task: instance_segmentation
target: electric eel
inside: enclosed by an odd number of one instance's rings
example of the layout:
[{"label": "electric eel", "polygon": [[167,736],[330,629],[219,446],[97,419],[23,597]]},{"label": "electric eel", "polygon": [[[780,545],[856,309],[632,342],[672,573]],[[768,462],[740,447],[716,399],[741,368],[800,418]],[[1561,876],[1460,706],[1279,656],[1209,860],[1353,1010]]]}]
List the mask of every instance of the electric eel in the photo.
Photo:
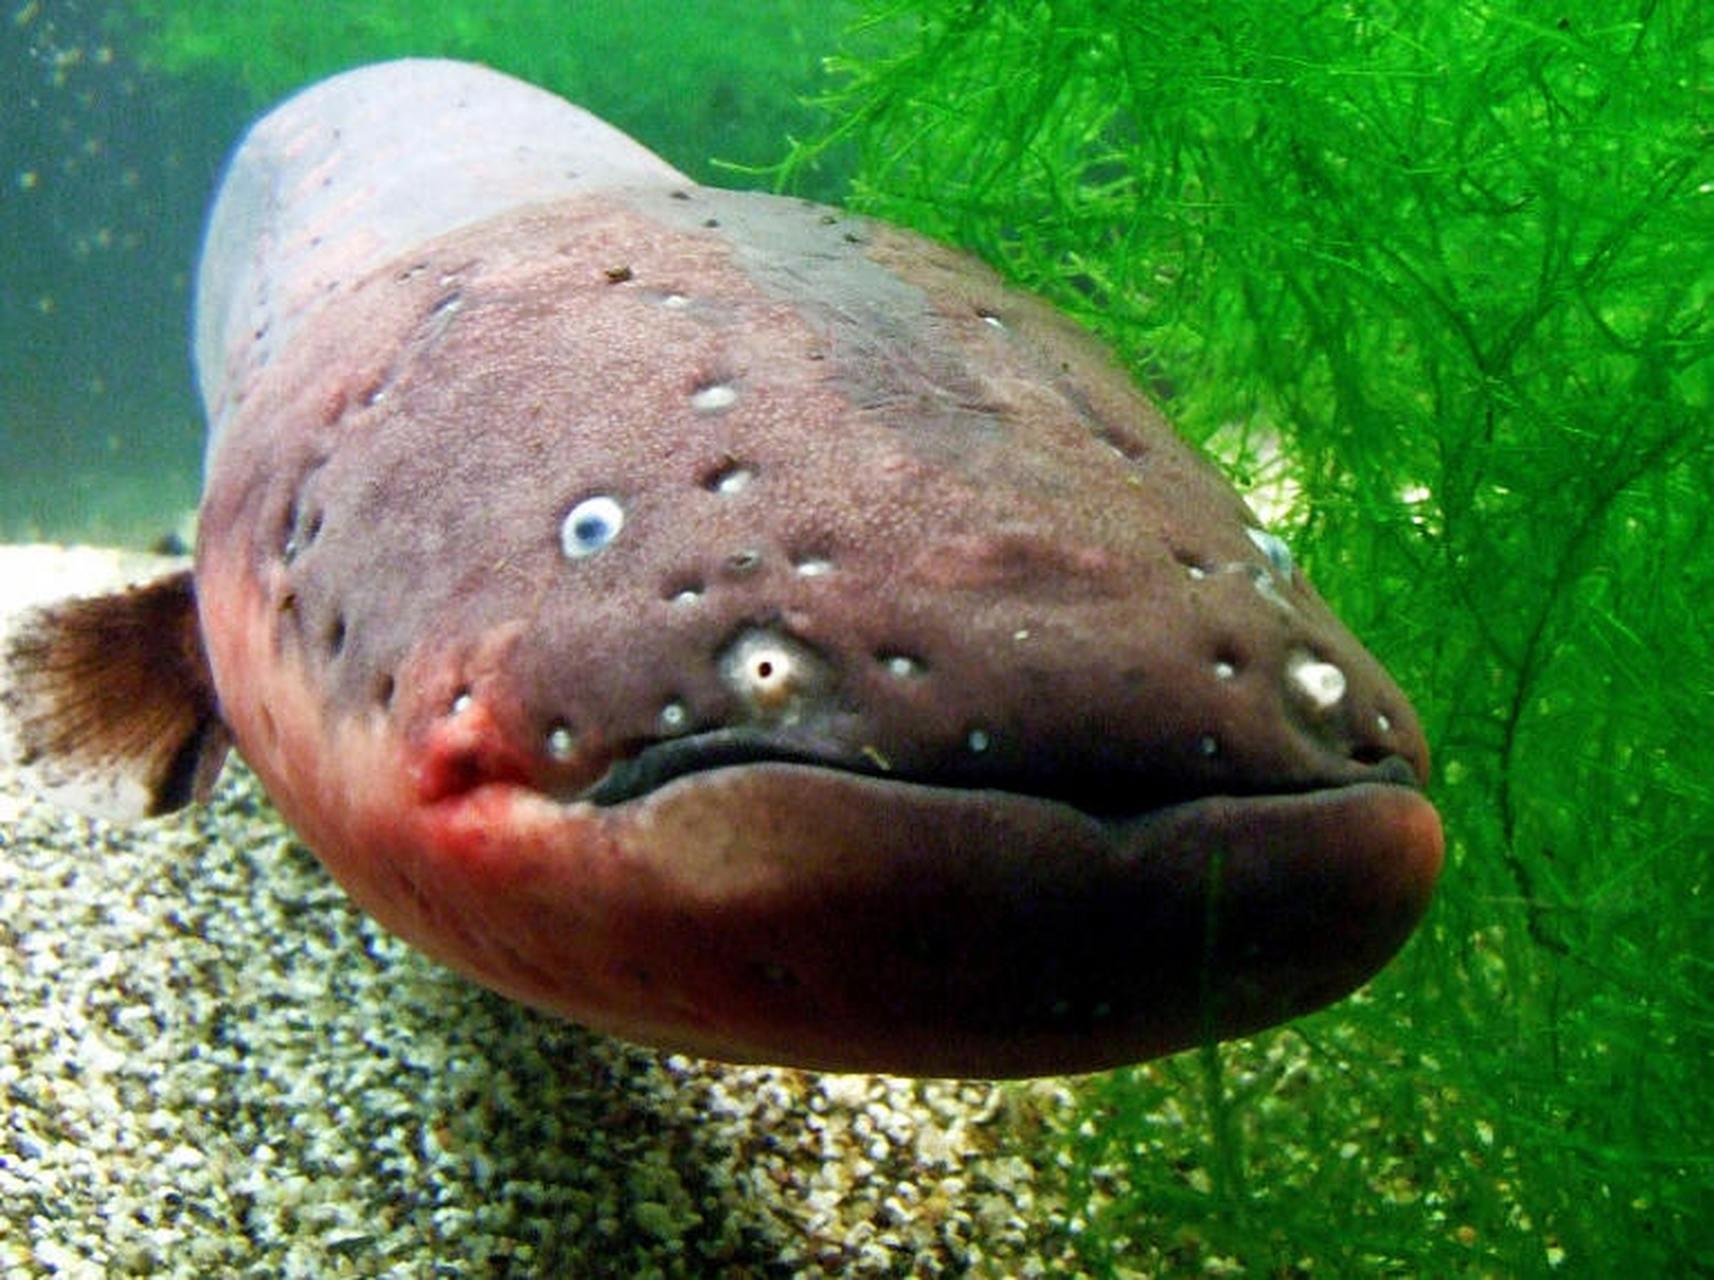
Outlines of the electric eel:
[{"label": "electric eel", "polygon": [[616,129],[549,93],[475,65],[410,59],[341,73],[290,98],[249,129],[214,202],[196,285],[195,360],[210,430],[193,568],[115,594],[64,602],[31,615],[9,641],[4,685],[20,758],[51,793],[113,818],[155,815],[204,797],[235,746],[283,815],[360,906],[427,954],[507,996],[636,1042],[723,1059],[924,1075],[1009,1076],[1092,1071],[1271,1026],[1343,997],[1387,963],[1427,908],[1444,854],[1422,728],[1403,692],[1316,595],[1288,550],[1083,330],[965,254],[888,224],[795,198],[701,187]]}]

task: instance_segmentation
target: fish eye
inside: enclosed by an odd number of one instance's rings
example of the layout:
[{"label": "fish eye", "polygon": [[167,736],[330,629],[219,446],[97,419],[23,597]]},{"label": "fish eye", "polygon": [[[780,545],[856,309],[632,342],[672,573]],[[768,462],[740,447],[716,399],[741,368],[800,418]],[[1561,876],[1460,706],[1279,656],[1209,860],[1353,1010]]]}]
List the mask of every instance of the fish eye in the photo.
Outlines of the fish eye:
[{"label": "fish eye", "polygon": [[624,524],[624,511],[620,504],[611,496],[599,495],[585,499],[574,506],[566,516],[561,528],[561,548],[568,559],[585,559],[599,552],[617,536]]},{"label": "fish eye", "polygon": [[1247,528],[1246,531],[1253,544],[1262,552],[1272,567],[1280,576],[1288,578],[1293,575],[1294,565],[1292,553],[1283,539],[1268,531],[1257,528]]}]

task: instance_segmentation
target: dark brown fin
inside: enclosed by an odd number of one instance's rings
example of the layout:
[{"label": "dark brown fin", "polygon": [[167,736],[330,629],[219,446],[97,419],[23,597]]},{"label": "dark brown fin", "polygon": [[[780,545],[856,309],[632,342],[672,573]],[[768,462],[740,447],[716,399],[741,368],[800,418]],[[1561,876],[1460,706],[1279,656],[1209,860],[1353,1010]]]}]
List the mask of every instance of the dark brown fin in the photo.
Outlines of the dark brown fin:
[{"label": "dark brown fin", "polygon": [[192,574],[187,569],[119,592],[49,606],[21,617],[5,645],[0,696],[11,719],[16,760],[58,802],[95,816],[126,819],[163,814],[209,794],[231,742],[217,714],[212,682],[201,644]]}]

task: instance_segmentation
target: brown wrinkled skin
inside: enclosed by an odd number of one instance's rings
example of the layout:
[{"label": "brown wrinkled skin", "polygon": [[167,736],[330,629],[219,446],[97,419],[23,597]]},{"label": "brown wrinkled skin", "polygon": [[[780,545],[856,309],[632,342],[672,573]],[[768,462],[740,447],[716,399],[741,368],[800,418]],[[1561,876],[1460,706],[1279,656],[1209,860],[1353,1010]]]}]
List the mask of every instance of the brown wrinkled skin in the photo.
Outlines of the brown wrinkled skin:
[{"label": "brown wrinkled skin", "polygon": [[[1272,1024],[1344,994],[1386,962],[1425,908],[1442,856],[1433,808],[1375,764],[1396,755],[1425,778],[1428,753],[1407,700],[1297,573],[1268,575],[1246,508],[1079,331],[964,257],[897,230],[774,196],[644,187],[532,205],[437,239],[330,298],[248,386],[212,462],[197,562],[204,634],[227,723],[283,811],[364,907],[423,949],[508,994],[629,1037],[730,1058],[941,1074],[1007,1075],[1093,1069]],[[746,726],[794,760],[696,771],[622,804],[578,798],[610,765],[671,734]],[[720,665],[736,636],[757,627],[807,647],[818,679],[787,714],[757,714]],[[620,502],[625,526],[597,555],[568,560],[559,539],[566,511],[596,493]],[[1339,669],[1347,688],[1330,710],[1295,697],[1285,671],[1296,654]]]}]

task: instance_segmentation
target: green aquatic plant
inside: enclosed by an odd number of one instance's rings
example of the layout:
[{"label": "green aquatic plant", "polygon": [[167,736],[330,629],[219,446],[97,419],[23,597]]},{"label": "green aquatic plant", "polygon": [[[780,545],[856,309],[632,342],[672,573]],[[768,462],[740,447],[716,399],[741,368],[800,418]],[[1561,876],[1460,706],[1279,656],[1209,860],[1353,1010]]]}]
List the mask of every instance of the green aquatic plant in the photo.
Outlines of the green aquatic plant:
[{"label": "green aquatic plant", "polygon": [[[776,159],[788,135],[808,128],[812,118],[800,100],[819,76],[819,55],[854,11],[851,0],[757,0],[629,0],[622,4],[569,4],[559,0],[517,0],[501,5],[426,5],[405,0],[334,6],[267,0],[239,5],[217,0],[132,0],[131,7],[145,26],[141,57],[150,66],[178,76],[202,76],[242,83],[257,110],[315,79],[364,62],[404,56],[443,56],[483,62],[576,101],[647,142],[699,181],[716,177],[712,160],[754,165]],[[831,172],[817,183],[830,189],[838,176]]]},{"label": "green aquatic plant", "polygon": [[1443,891],[1423,932],[1366,995],[1269,1037],[1090,1081],[1064,1147],[1069,1230],[1095,1270],[1230,1267],[1252,1274],[1385,1274],[1680,1273],[1714,1246],[1714,1093],[1705,1082],[1714,1054],[1714,551],[1708,515],[1714,472],[1714,11],[1691,0],[1459,0],[1447,4],[1241,0],[1218,5],[1070,0],[874,0],[867,30],[888,33],[891,53],[846,59],[833,125],[792,159],[850,140],[859,152],[854,204],[969,246],[1108,337],[1185,428],[1262,487],[1322,590],[1416,696],[1437,748],[1437,796],[1451,839]]}]

